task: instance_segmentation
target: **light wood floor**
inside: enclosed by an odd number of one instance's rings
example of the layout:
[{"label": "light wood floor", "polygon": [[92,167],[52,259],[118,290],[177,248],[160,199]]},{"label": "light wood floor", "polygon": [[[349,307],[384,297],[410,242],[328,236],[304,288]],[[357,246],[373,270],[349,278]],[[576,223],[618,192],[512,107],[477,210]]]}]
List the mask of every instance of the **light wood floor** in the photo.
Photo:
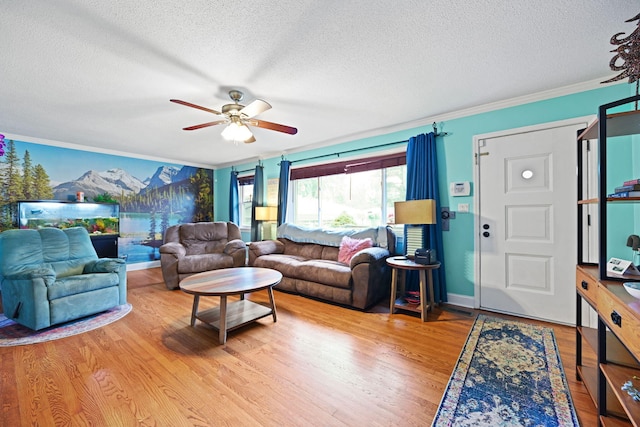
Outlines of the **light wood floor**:
[{"label": "light wood floor", "polygon": [[[167,291],[158,269],[129,272],[129,300],[134,310],[123,319],[100,329],[69,338],[35,345],[0,348],[0,425],[7,426],[276,426],[429,426],[474,319],[475,313],[438,307],[425,324],[413,315],[397,314],[390,317],[384,303],[366,313],[280,292],[274,293],[279,314],[277,324],[269,317],[230,333],[226,346],[217,345],[217,333],[198,322],[195,328],[189,326],[192,297],[180,291]],[[575,333],[574,328],[552,325],[554,329],[575,405],[583,426],[596,426],[595,409],[583,386],[575,380]],[[217,305],[217,298],[201,298],[201,308]],[[267,302],[266,292],[250,295],[251,300]]]}]

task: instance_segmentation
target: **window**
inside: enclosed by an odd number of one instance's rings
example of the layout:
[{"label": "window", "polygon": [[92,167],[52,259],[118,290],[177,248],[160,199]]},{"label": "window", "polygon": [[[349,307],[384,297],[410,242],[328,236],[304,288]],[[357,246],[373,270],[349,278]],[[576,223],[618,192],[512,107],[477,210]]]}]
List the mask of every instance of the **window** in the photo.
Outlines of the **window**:
[{"label": "window", "polygon": [[386,224],[394,221],[393,202],[405,200],[406,184],[406,161],[405,152],[392,155],[328,164],[306,168],[294,169],[291,174],[293,198],[293,224],[309,227],[338,228],[342,227],[359,228],[373,227]]},{"label": "window", "polygon": [[254,176],[250,176],[246,177],[238,177],[240,210],[240,227],[251,227],[252,213],[252,206],[254,182]]}]

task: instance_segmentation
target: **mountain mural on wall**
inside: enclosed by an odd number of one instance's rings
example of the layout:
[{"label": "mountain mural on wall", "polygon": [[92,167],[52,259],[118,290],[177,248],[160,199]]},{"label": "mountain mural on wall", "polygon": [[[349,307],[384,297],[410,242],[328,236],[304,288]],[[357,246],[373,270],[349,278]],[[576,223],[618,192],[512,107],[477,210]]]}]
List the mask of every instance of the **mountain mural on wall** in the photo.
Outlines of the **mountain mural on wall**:
[{"label": "mountain mural on wall", "polygon": [[85,193],[85,198],[90,199],[102,194],[107,193],[117,197],[128,196],[138,194],[143,194],[150,190],[159,188],[186,180],[196,173],[197,168],[188,166],[178,168],[171,166],[160,166],[152,176],[143,181],[133,176],[126,171],[118,168],[101,171],[89,170],[77,179],[59,184],[53,188],[54,198],[58,200],[75,199],[76,192],[81,191]]},{"label": "mountain mural on wall", "polygon": [[86,172],[76,180],[65,182],[58,185],[53,188],[54,198],[60,200],[64,200],[70,197],[75,197],[76,192],[81,191],[85,193],[85,197],[90,199],[100,194],[107,193],[117,196],[124,195],[137,194],[145,185],[142,181],[132,176],[127,172],[121,169],[116,168],[101,172],[92,170]]},{"label": "mountain mural on wall", "polygon": [[23,200],[38,201],[58,200],[75,202],[77,193],[82,191],[86,202],[118,203],[120,207],[119,223],[118,254],[129,263],[135,263],[159,260],[158,248],[162,242],[163,235],[169,226],[184,222],[213,221],[213,170],[204,168],[73,149],[9,139],[4,154],[0,159],[0,232],[18,227],[17,201]]},{"label": "mountain mural on wall", "polygon": [[171,166],[161,166],[156,171],[152,177],[145,181],[146,185],[140,192],[141,195],[153,189],[157,189],[172,184],[178,183],[188,179],[195,175],[198,168],[189,166],[183,166],[182,168],[178,168]]}]

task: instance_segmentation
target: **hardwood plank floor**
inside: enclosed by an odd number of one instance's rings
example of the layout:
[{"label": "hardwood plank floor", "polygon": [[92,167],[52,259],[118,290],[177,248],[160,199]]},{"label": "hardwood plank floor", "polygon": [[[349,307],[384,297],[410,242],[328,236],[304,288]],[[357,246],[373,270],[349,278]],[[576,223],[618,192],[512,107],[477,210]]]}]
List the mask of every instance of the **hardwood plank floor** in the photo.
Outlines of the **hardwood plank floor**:
[{"label": "hardwood plank floor", "polygon": [[[437,308],[425,324],[415,315],[397,314],[389,316],[386,302],[365,313],[281,292],[274,293],[279,316],[276,324],[269,317],[230,333],[226,345],[218,345],[216,332],[200,322],[190,327],[192,296],[165,288],[159,268],[128,272],[128,298],[134,309],[124,318],[103,328],[60,340],[27,346],[0,348],[1,426],[285,426],[429,426],[476,314],[451,307]],[[596,426],[596,411],[583,386],[575,378],[575,332],[573,328],[549,324],[553,327],[575,404],[583,426]],[[217,305],[217,298],[202,298],[201,309]],[[267,292],[251,294],[249,299],[267,303]]]}]

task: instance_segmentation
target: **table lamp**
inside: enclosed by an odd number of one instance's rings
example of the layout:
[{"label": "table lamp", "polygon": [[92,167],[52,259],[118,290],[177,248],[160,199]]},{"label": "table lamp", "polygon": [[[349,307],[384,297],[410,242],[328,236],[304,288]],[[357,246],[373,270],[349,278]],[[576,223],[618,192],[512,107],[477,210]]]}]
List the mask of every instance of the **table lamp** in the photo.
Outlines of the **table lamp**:
[{"label": "table lamp", "polygon": [[256,207],[255,210],[256,221],[263,221],[262,228],[262,238],[265,240],[270,240],[275,238],[274,226],[277,219],[277,206],[263,206],[261,207]]},{"label": "table lamp", "polygon": [[428,199],[394,202],[395,219],[395,223],[408,225],[406,232],[407,238],[405,246],[407,257],[413,258],[415,251],[423,247],[424,235],[424,229],[422,225],[436,223],[436,200]]}]

